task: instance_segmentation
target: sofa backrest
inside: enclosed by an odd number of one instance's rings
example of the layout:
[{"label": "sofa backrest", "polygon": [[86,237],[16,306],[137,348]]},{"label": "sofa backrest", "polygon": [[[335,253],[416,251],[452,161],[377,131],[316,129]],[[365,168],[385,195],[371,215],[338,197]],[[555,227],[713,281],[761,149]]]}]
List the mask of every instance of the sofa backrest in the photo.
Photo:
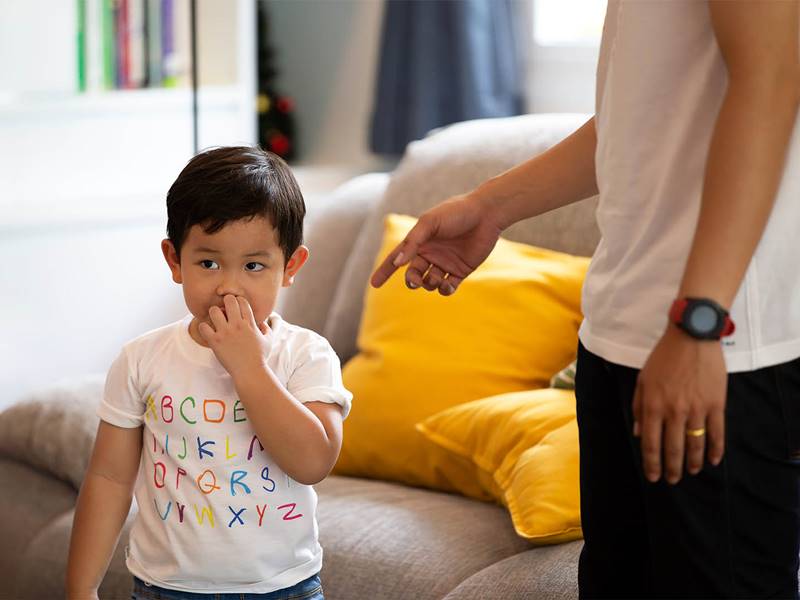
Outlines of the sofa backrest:
[{"label": "sofa backrest", "polygon": [[[322,332],[331,343],[344,363],[356,353],[356,340],[365,291],[380,248],[384,217],[391,212],[416,216],[450,196],[471,190],[482,182],[551,147],[579,128],[591,116],[576,114],[536,114],[500,119],[486,119],[460,123],[434,132],[422,140],[410,143],[399,165],[393,173],[381,200],[375,204],[365,220],[342,271]],[[579,255],[590,256],[599,240],[595,218],[596,198],[591,198],[516,224],[504,232],[503,238]]]}]

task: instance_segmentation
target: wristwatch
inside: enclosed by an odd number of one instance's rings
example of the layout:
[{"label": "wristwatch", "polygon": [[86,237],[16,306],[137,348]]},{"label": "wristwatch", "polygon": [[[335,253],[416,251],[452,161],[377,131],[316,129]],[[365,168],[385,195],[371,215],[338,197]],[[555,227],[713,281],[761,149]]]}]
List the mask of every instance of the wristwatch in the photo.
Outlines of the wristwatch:
[{"label": "wristwatch", "polygon": [[694,338],[704,340],[718,340],[733,333],[735,329],[735,324],[730,318],[728,312],[713,300],[705,298],[679,298],[674,301],[671,307],[669,315],[670,321]]}]

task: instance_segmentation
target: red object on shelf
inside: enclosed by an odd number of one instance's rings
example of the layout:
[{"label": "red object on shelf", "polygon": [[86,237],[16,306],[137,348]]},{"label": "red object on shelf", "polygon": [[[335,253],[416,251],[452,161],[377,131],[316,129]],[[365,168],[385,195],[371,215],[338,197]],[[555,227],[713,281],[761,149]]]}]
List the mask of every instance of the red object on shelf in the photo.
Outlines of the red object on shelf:
[{"label": "red object on shelf", "polygon": [[287,97],[282,97],[277,100],[276,106],[279,111],[283,113],[287,113],[293,111],[294,105],[292,99]]},{"label": "red object on shelf", "polygon": [[287,154],[291,145],[290,141],[284,134],[275,134],[269,138],[269,149],[276,154],[283,156]]}]

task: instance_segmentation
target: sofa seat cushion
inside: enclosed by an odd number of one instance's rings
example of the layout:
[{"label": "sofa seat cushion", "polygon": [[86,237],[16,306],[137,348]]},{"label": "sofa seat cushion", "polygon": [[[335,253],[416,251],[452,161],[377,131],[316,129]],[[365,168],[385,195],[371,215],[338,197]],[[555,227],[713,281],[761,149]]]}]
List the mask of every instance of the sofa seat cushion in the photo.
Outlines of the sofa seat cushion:
[{"label": "sofa seat cushion", "polygon": [[2,530],[2,546],[4,550],[0,554],[0,582],[0,597],[9,592],[8,582],[14,582],[19,576],[20,570],[25,567],[25,552],[32,540],[48,527],[50,523],[61,515],[70,512],[76,502],[77,494],[71,485],[54,478],[49,474],[41,470],[33,468],[13,459],[0,458],[0,475],[7,485],[0,486],[0,513],[3,519]]},{"label": "sofa seat cushion", "polygon": [[331,476],[316,486],[319,497],[318,515],[320,530],[320,542],[324,551],[322,579],[327,598],[440,599],[461,582],[492,564],[530,549],[531,545],[517,535],[504,509],[499,506],[445,493],[425,490],[381,481],[339,476]]},{"label": "sofa seat cushion", "polygon": [[[74,517],[74,510],[69,510],[54,519],[32,539],[23,556],[14,589],[14,598],[18,600],[40,600],[46,598],[64,598],[67,560],[71,531]],[[99,589],[99,598],[104,599],[119,599],[130,598],[133,579],[125,564],[125,549],[136,512],[132,510],[128,515],[107,571]]]},{"label": "sofa seat cushion", "polygon": [[484,600],[490,598],[501,598],[505,600],[525,599],[550,600],[565,600],[578,598],[577,571],[582,542],[573,542],[568,544],[539,548],[517,554],[492,565],[465,580],[447,595],[443,600]]}]

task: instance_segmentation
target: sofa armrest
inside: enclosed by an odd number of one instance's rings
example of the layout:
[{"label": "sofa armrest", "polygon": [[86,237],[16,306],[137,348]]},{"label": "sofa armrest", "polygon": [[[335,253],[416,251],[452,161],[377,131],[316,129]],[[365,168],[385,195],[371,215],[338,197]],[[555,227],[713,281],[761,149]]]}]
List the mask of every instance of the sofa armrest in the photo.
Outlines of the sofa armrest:
[{"label": "sofa armrest", "polygon": [[105,377],[102,373],[63,381],[41,390],[34,392],[0,412],[0,457],[9,458],[45,472],[70,484],[75,490],[79,489],[90,459],[99,420],[95,413],[103,394]]},{"label": "sofa armrest", "polygon": [[389,181],[389,173],[368,173],[349,180],[329,194],[308,201],[304,240],[310,251],[309,260],[300,272],[292,286],[280,294],[277,309],[287,321],[321,333],[326,322],[330,305],[339,283],[343,269],[366,218],[370,211],[381,199]]}]

